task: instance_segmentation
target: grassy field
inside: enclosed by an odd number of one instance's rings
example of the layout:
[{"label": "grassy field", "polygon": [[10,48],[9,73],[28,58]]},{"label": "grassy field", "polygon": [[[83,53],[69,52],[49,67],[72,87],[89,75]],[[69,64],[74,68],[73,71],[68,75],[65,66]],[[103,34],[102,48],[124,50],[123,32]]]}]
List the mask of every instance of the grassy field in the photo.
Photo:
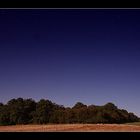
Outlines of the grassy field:
[{"label": "grassy field", "polygon": [[130,124],[66,124],[46,125],[23,125],[7,126],[0,126],[0,132],[140,132],[140,123],[132,123]]},{"label": "grassy field", "polygon": [[140,126],[140,122],[135,122],[131,123],[126,123],[126,125],[136,125]]}]

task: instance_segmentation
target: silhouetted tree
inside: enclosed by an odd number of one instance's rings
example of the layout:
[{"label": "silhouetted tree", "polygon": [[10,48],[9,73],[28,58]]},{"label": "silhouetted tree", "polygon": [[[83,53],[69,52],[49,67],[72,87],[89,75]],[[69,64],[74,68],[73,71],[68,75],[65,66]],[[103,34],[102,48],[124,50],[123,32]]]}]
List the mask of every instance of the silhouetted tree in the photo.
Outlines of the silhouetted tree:
[{"label": "silhouetted tree", "polygon": [[0,125],[10,125],[10,116],[9,118],[10,115],[10,111],[9,113],[8,106],[6,105],[2,105],[1,103],[0,110]]},{"label": "silhouetted tree", "polygon": [[53,104],[51,101],[42,99],[37,103],[35,114],[34,112],[34,118],[33,119],[35,123],[44,124],[49,122],[49,119],[51,114],[53,110],[54,105]]},{"label": "silhouetted tree", "polygon": [[78,102],[73,106],[72,110],[73,109],[78,109],[83,107],[87,107],[87,105],[82,104],[84,103]]},{"label": "silhouetted tree", "polygon": [[58,123],[120,123],[133,122],[140,121],[140,118],[136,116],[136,115],[132,113],[128,113],[127,110],[122,109],[118,109],[113,103],[108,103],[102,106],[91,105],[87,106],[80,102],[77,102],[72,108],[68,107],[65,108],[64,106],[53,103],[49,100],[47,100],[41,99],[37,104],[34,100],[30,99],[16,98],[18,99],[12,99],[6,104],[0,103],[0,125],[4,125],[23,124],[35,123],[37,124]]}]

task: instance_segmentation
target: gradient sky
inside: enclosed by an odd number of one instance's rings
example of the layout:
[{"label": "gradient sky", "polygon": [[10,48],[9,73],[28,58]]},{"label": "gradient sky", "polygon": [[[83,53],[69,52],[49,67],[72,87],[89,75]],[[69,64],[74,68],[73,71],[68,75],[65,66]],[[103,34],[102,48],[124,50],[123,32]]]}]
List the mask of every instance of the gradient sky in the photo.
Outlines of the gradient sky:
[{"label": "gradient sky", "polygon": [[58,9],[13,9],[0,9],[0,102],[5,103],[12,98],[16,98],[20,97],[27,98],[32,98],[37,101],[42,98],[48,99],[58,104],[61,104],[65,106],[72,106],[79,101],[88,104],[103,105],[108,102],[112,102],[120,108],[123,108],[140,116],[140,47],[140,10],[124,9],[80,9],[82,10],[74,9]]}]

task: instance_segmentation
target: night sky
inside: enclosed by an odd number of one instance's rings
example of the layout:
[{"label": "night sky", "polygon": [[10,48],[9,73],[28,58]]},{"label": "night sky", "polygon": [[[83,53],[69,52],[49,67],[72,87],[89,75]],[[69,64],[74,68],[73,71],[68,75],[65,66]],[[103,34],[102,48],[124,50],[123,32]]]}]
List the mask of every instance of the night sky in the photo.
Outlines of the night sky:
[{"label": "night sky", "polygon": [[92,9],[34,9],[0,9],[0,102],[6,103],[10,99],[19,97],[26,98],[32,98],[37,101],[43,98],[48,99],[58,104],[61,104],[65,106],[72,106],[79,101],[88,104],[103,105],[108,102],[112,102],[120,108],[123,108],[140,116],[140,65],[140,9]]}]

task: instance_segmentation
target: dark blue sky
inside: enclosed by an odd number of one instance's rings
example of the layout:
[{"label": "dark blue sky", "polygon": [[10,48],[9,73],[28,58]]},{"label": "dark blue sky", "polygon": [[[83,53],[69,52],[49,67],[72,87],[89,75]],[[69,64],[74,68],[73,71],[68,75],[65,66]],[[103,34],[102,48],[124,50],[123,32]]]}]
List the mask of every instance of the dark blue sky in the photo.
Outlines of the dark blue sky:
[{"label": "dark blue sky", "polygon": [[12,10],[0,9],[0,102],[6,102],[12,98],[22,97],[25,98],[32,98],[38,101],[40,98],[45,98],[66,106],[73,106],[78,100],[88,105],[89,104],[102,105],[108,102],[114,102],[119,108],[123,108],[140,116],[140,112],[139,108],[140,104],[140,26],[140,10],[124,9],[108,10],[110,9],[81,9],[83,10],[73,9],[69,10],[59,9],[24,9],[20,10],[16,9]]}]

